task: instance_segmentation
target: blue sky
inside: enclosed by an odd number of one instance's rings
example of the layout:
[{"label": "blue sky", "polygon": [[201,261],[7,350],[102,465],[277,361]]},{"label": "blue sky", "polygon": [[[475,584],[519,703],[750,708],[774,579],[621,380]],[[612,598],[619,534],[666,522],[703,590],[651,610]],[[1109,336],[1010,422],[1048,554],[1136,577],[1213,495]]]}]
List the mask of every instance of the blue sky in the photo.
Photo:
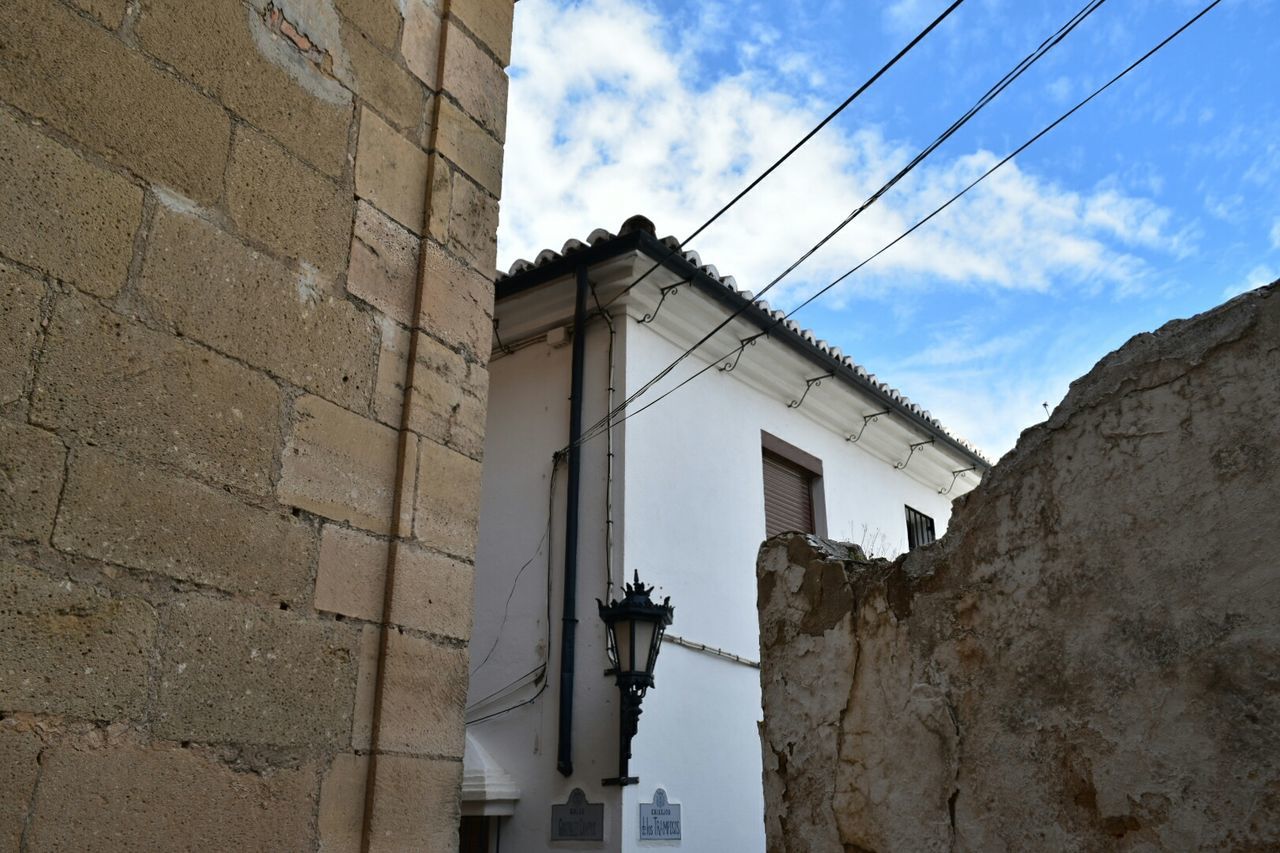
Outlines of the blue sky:
[{"label": "blue sky", "polygon": [[[1280,0],[1226,0],[1199,23],[956,205],[795,317],[996,457],[1062,398],[1070,381],[1132,335],[1212,307],[1230,296],[1280,277],[1280,53]],[[943,0],[757,2],[642,0],[520,0],[516,12],[499,267],[644,212],[664,233],[684,237],[807,131],[947,5]],[[689,248],[752,291],[764,285],[957,117],[996,80],[1080,8],[1085,0],[968,0],[943,24],[799,154]],[[788,309],[884,244],[1183,23],[1205,3],[1180,0],[1111,0],[916,171],[767,298]]]}]

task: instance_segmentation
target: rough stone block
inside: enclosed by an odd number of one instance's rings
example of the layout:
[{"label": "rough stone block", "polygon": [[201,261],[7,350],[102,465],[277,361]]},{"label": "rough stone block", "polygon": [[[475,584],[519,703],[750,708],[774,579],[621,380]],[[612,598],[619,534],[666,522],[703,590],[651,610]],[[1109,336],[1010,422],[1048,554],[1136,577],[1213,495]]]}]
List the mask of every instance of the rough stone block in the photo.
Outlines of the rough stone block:
[{"label": "rough stone block", "polygon": [[[315,397],[307,396],[296,401],[295,423],[284,453],[278,496],[282,502],[368,530],[384,534],[390,532],[399,438],[397,431]],[[402,514],[402,524],[409,524],[411,508],[406,499]],[[412,487],[413,476],[406,476],[406,488]]]},{"label": "rough stone block", "polygon": [[429,157],[370,110],[361,111],[361,123],[355,168],[356,193],[416,234],[423,234]]},{"label": "rough stone block", "polygon": [[410,324],[418,275],[420,239],[368,203],[362,200],[357,206],[347,283],[347,291],[373,306],[396,322],[406,325]]},{"label": "rough stone block", "polygon": [[347,625],[302,620],[293,614],[199,596],[180,598],[166,613],[161,654],[161,672],[154,727],[158,735],[177,740],[248,743],[281,746],[334,746],[348,743],[356,679],[356,632]]},{"label": "rough stone block", "polygon": [[0,849],[15,851],[19,850],[29,804],[36,782],[40,767],[38,759],[43,745],[34,733],[21,731],[8,725],[0,721]]},{"label": "rough stone block", "polygon": [[73,0],[75,5],[99,19],[104,25],[111,29],[117,29],[122,22],[126,6],[126,0]]},{"label": "rough stone block", "polygon": [[437,124],[437,151],[460,169],[496,198],[501,196],[503,153],[502,144],[447,98],[441,98],[436,118]]},{"label": "rough stone block", "polygon": [[62,483],[67,449],[57,437],[36,427],[0,419],[0,535],[43,542],[48,542],[52,530]]},{"label": "rough stone block", "polygon": [[437,337],[468,352],[481,363],[487,363],[492,347],[492,317],[494,298],[494,284],[492,279],[461,263],[432,241],[426,240],[422,255],[423,294],[420,319],[421,326]]},{"label": "rough stone block", "polygon": [[329,287],[305,270],[300,271],[256,251],[204,221],[161,209],[154,224],[138,291],[154,316],[174,325],[179,332],[327,398],[352,407],[367,405],[374,382],[378,329],[366,313],[329,292]]},{"label": "rough stone block", "polygon": [[424,235],[430,237],[443,245],[449,245],[449,232],[450,212],[452,201],[452,187],[455,171],[452,166],[437,153],[433,153],[430,158],[430,188]]},{"label": "rough stone block", "polygon": [[352,735],[352,748],[367,751],[370,747],[372,717],[373,713],[377,663],[380,650],[380,638],[381,630],[379,626],[366,624],[362,628],[359,644],[359,665]]},{"label": "rough stone block", "polygon": [[[378,758],[375,806],[371,850],[386,853],[414,850],[447,853],[457,850],[461,764],[457,762],[386,755]],[[357,853],[360,849],[363,813],[362,809],[369,759],[364,756],[343,754],[336,757],[323,783],[319,817],[321,848],[326,853]],[[423,808],[421,803],[431,803],[431,808]]]},{"label": "rough stone block", "polygon": [[84,585],[46,575],[21,565],[0,562],[0,681],[0,709],[55,714],[98,720],[140,719],[146,702],[148,666],[157,628],[156,612],[140,598],[110,598]]},{"label": "rough stone block", "polygon": [[264,136],[251,130],[239,129],[236,134],[227,181],[227,200],[232,217],[242,234],[256,238],[281,255],[311,264],[325,273],[337,273],[346,266],[347,237],[351,227],[353,201],[351,191],[300,162]]},{"label": "rough stone block", "polygon": [[488,375],[486,370],[425,335],[419,335],[416,354],[417,364],[414,374],[415,393],[409,414],[410,428],[423,437],[446,445],[477,460],[482,454],[487,399]]},{"label": "rough stone block", "polygon": [[32,403],[31,418],[37,423],[78,434],[84,441],[118,448],[191,471],[203,477],[263,494],[270,490],[274,452],[280,441],[281,394],[276,385],[261,375],[191,343],[151,330],[78,296],[62,296],[55,306]]},{"label": "rough stone block", "polygon": [[44,283],[22,271],[0,265],[0,302],[5,308],[0,314],[0,405],[15,401],[23,396],[31,370],[31,358],[39,335],[41,322],[40,303],[45,293]]},{"label": "rough stone block", "polygon": [[414,529],[416,538],[429,546],[468,560],[474,560],[479,511],[481,478],[481,463],[433,441],[424,440],[420,442]]},{"label": "rough stone block", "polygon": [[402,39],[402,52],[406,65],[430,90],[438,90],[438,68],[442,19],[438,0],[405,0],[404,5],[405,14]]},{"label": "rough stone block", "polygon": [[[0,116],[0,253],[72,283],[89,292],[110,297],[123,285],[132,253],[133,238],[141,218],[143,192],[120,176],[92,165],[68,149],[5,114]],[[6,274],[4,284],[12,288],[13,274]],[[0,76],[8,72],[0,57]]]},{"label": "rough stone block", "polygon": [[[399,546],[390,621],[400,626],[464,640],[471,634],[473,569],[465,563],[406,543]],[[360,532],[327,525],[323,532],[316,586],[315,609],[372,621],[381,621],[383,617],[383,597],[389,542]]]},{"label": "rough stone block", "polygon": [[[190,3],[185,0],[144,0],[134,32],[144,50],[172,66],[189,79],[214,91],[222,102],[309,163],[332,176],[341,176],[346,168],[348,131],[353,113],[350,94],[286,40],[270,32],[260,12],[235,2]],[[325,49],[337,49],[337,44],[324,44]],[[331,28],[336,35],[336,14]]]},{"label": "rough stone block", "polygon": [[513,28],[514,6],[513,0],[453,0],[450,10],[499,60],[504,67],[509,64]]},{"label": "rough stone block", "polygon": [[[145,58],[111,34],[61,4],[38,0],[13,0],[0,6],[0,30],[6,34],[5,49],[0,56],[0,98],[51,124],[104,157],[158,183],[169,186],[202,203],[213,203],[220,195],[230,136],[230,119],[216,103],[147,62]],[[224,4],[182,4],[179,10]]]},{"label": "rough stone block", "polygon": [[33,851],[76,851],[80,853],[117,853],[121,851],[232,851],[254,853],[314,849],[315,767],[308,765],[259,773],[237,770],[197,750],[127,744],[109,749],[78,749],[69,745],[52,748],[45,755],[40,791],[29,831],[29,849]]},{"label": "rough stone block", "polygon": [[388,751],[461,758],[464,742],[463,710],[467,693],[469,658],[466,648],[448,647],[393,630],[389,633],[382,698],[379,748]]},{"label": "rough stone block", "polygon": [[367,774],[368,758],[350,753],[340,753],[334,757],[322,783],[318,820],[321,851],[325,853],[360,853],[365,789]]},{"label": "rough stone block", "polygon": [[[421,850],[436,853],[455,853],[458,849],[459,797],[462,769],[460,761],[434,760],[394,755],[379,756],[375,781],[376,798],[371,830],[370,853],[396,853],[407,850]],[[422,803],[431,803],[433,808],[423,808]]]},{"label": "rough stone block", "polygon": [[396,0],[336,0],[335,4],[339,13],[353,23],[373,42],[385,51],[394,52],[398,42],[401,23],[401,13]]},{"label": "rough stone block", "polygon": [[353,28],[343,27],[343,45],[347,52],[348,70],[342,73],[340,78],[356,92],[363,100],[377,109],[392,123],[402,129],[415,131],[423,119],[426,97],[422,84],[416,77],[405,70],[361,33]]},{"label": "rough stone block", "polygon": [[429,213],[427,217],[427,235],[443,245],[491,281],[496,276],[496,233],[498,225],[498,201],[459,173],[446,160],[433,154],[433,163]]},{"label": "rough stone block", "polygon": [[504,68],[466,34],[455,28],[451,30],[445,44],[445,58],[440,89],[456,99],[463,109],[500,140],[505,140],[508,80]]},{"label": "rough stone block", "polygon": [[399,429],[403,408],[409,345],[409,330],[387,320],[383,325],[383,335],[379,358],[373,404],[375,416],[379,421]]},{"label": "rough stone block", "polygon": [[75,454],[59,518],[54,543],[63,550],[240,593],[290,601],[298,601],[309,581],[315,538],[311,529],[293,518],[246,505],[230,494],[148,466],[139,466],[87,447]]},{"label": "rough stone block", "polygon": [[449,246],[457,254],[466,260],[476,269],[491,279],[496,277],[496,235],[499,223],[499,212],[497,200],[463,177],[455,175],[452,181],[449,222]]}]

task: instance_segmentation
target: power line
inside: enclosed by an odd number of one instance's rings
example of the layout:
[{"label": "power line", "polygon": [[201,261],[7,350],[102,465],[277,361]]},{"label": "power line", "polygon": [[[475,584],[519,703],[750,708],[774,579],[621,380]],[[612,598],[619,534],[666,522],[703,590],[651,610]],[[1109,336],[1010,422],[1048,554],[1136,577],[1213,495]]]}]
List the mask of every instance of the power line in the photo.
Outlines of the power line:
[{"label": "power line", "polygon": [[[1025,72],[1062,41],[1081,23],[1096,11],[1107,0],[1090,0],[1054,33],[1043,41],[984,93],[972,106],[830,231],[755,294],[758,300],[793,272],[882,197],[1011,85]],[[617,416],[675,369],[680,363],[727,326],[747,308],[748,302],[738,308],[651,378],[585,431],[579,439],[579,443],[587,441],[609,428]]]},{"label": "power line", "polygon": [[914,232],[943,211],[987,178],[1155,54],[1219,4],[1223,0],[1214,0],[1168,36],[1104,84],[1041,130],[937,208],[873,254],[813,294],[788,313],[776,319],[762,331],[742,341],[739,347],[711,361],[676,385],[638,409],[625,415],[617,423],[642,412],[661,401],[758,339],[769,335],[772,330]]},{"label": "power line", "polygon": [[[682,241],[677,245],[682,246],[693,240],[763,181],[840,114],[951,14],[965,0],[955,0],[950,5],[908,43],[785,153]],[[677,249],[671,249],[668,255],[650,268],[607,302],[605,308],[643,281],[661,266],[664,261],[674,255]]]}]

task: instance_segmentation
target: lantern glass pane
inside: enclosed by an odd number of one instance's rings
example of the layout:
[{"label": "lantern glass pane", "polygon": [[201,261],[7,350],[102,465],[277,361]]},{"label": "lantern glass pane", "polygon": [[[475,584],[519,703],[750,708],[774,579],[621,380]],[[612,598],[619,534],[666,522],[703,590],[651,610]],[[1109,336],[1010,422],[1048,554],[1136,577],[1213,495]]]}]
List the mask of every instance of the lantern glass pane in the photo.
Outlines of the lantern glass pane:
[{"label": "lantern glass pane", "polygon": [[635,658],[634,665],[630,668],[634,671],[647,671],[651,647],[656,629],[656,622],[636,620],[632,623],[635,627]]},{"label": "lantern glass pane", "polygon": [[631,648],[632,650],[631,633],[632,621],[623,619],[614,624],[617,658],[616,662],[619,672],[626,672],[632,670]]}]

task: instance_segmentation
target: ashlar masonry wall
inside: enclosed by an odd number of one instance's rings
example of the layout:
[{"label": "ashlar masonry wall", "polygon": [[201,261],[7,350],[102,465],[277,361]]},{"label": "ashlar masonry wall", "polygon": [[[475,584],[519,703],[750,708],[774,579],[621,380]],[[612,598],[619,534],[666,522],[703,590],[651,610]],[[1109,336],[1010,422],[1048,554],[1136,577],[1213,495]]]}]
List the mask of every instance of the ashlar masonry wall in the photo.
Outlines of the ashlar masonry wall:
[{"label": "ashlar masonry wall", "polygon": [[946,537],[895,562],[867,561],[856,547],[790,534],[764,543],[758,569],[763,658],[766,823],[770,853],[981,851],[1273,850],[1280,848],[1280,554],[1276,523],[1280,497],[1280,287],[1279,281],[1203,315],[1138,336],[1078,380],[1047,422],[1029,430],[975,490],[957,503]]},{"label": "ashlar masonry wall", "polygon": [[0,757],[0,850],[361,850],[455,850],[494,269],[513,3],[509,0],[8,0],[0,6]]}]

